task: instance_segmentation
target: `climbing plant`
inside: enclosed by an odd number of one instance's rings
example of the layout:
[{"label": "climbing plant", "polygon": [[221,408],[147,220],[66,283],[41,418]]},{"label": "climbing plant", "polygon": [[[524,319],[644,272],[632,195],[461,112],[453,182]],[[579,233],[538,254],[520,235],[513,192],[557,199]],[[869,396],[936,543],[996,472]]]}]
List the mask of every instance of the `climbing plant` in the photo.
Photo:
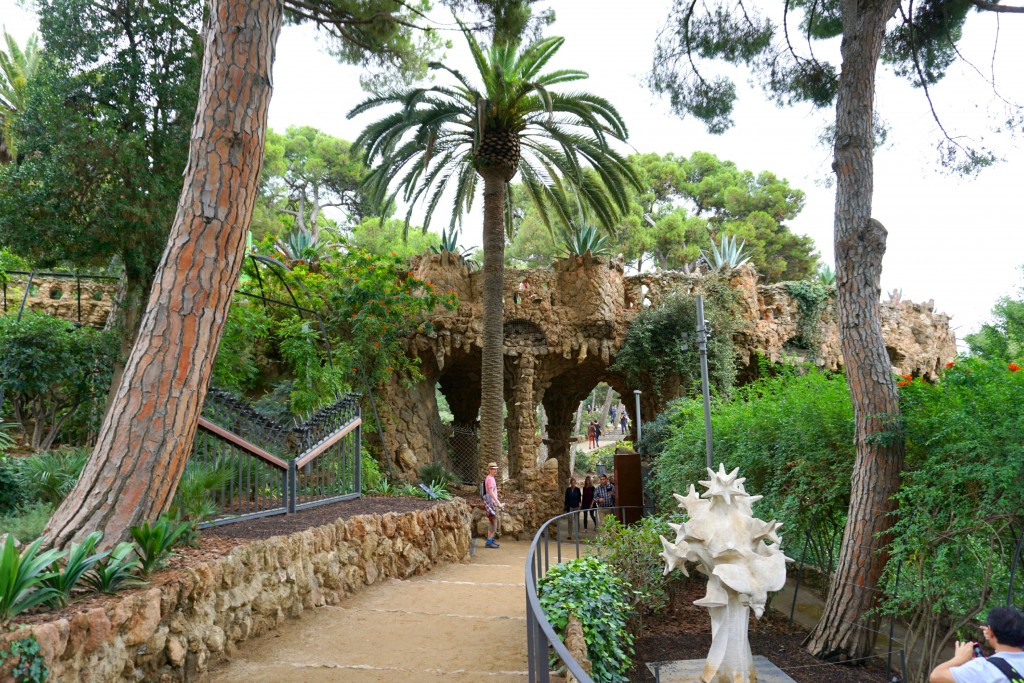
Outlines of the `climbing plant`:
[{"label": "climbing plant", "polygon": [[[641,311],[630,325],[623,344],[610,369],[624,373],[629,386],[648,386],[668,399],[690,390],[699,391],[700,381],[699,352],[695,338],[696,322],[696,294],[675,293],[663,300],[660,304]],[[736,353],[732,335],[737,326],[737,294],[725,278],[713,276],[702,282],[701,291],[705,300],[705,317],[713,329],[708,344],[708,362],[711,384],[719,392],[728,393],[736,382]],[[688,341],[683,349],[684,335]]]},{"label": "climbing plant", "polygon": [[822,339],[821,326],[821,315],[827,307],[831,289],[820,280],[805,280],[782,283],[789,295],[797,302],[799,318],[797,324],[798,337],[793,342],[801,347],[809,350],[812,357],[816,357],[819,351]]}]

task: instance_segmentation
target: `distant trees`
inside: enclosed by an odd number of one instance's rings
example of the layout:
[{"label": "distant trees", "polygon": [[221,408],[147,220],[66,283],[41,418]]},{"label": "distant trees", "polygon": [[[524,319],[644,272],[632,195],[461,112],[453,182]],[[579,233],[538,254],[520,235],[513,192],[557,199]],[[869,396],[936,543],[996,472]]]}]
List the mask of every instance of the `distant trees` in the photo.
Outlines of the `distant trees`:
[{"label": "distant trees", "polygon": [[991,322],[983,324],[976,333],[966,335],[965,339],[971,354],[987,360],[1004,361],[1024,360],[1024,287],[1019,292],[1020,298],[1001,297],[993,307]]},{"label": "distant trees", "polygon": [[28,85],[33,78],[40,62],[41,52],[38,43],[38,36],[34,34],[27,40],[24,48],[20,47],[12,36],[4,30],[4,41],[7,49],[0,49],[0,165],[11,163],[17,156],[17,150],[13,132],[14,122],[18,114],[24,110]]},{"label": "distant trees", "polygon": [[[689,157],[652,153],[631,155],[628,160],[637,169],[642,189],[631,193],[630,208],[617,225],[609,249],[640,269],[649,264],[662,269],[681,269],[699,258],[701,251],[708,252],[713,239],[717,244],[728,234],[744,240],[758,273],[770,281],[806,279],[816,271],[818,259],[812,238],[792,233],[785,223],[798,215],[804,204],[804,193],[768,171],[757,173],[739,170],[733,162],[723,161],[708,152],[695,152]],[[564,251],[543,224],[536,210],[522,200],[516,206],[515,232],[509,250],[509,260],[526,265],[546,265]]]}]

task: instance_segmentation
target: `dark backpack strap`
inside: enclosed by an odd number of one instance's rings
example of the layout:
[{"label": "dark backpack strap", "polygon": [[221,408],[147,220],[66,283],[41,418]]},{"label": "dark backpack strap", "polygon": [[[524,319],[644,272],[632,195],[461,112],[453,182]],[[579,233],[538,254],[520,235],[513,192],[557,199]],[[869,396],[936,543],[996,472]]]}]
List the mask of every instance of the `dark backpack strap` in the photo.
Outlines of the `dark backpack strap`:
[{"label": "dark backpack strap", "polygon": [[1024,683],[1024,678],[1011,664],[1001,657],[993,656],[987,659],[988,662],[992,664],[1004,674],[1011,683]]}]

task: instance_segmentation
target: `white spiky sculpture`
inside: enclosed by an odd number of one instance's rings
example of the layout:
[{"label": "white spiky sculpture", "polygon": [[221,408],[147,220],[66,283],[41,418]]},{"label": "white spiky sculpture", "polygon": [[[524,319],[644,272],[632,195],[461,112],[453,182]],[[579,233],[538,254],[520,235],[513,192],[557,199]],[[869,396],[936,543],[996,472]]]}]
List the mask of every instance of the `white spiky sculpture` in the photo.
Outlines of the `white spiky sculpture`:
[{"label": "white spiky sculpture", "polygon": [[708,490],[698,495],[692,483],[687,496],[674,495],[688,515],[688,522],[670,526],[677,532],[674,544],[661,536],[667,575],[675,567],[688,576],[684,562],[697,562],[697,569],[708,576],[707,594],[693,604],[709,608],[712,625],[712,643],[701,679],[705,683],[754,683],[757,679],[748,638],[749,609],[760,619],[766,603],[768,592],[780,590],[785,582],[787,557],[781,552],[781,540],[777,533],[782,523],[763,521],[753,517],[751,505],[763,496],[750,496],[743,487],[744,478],[738,478],[738,468],[727,474],[721,463],[718,473],[708,468],[709,480],[698,482]]}]

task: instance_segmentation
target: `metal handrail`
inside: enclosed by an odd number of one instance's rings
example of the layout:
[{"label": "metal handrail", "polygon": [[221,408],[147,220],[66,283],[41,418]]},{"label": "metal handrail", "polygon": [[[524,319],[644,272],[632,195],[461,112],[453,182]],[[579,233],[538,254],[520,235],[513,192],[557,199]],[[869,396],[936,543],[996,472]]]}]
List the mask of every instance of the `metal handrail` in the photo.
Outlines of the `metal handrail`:
[{"label": "metal handrail", "polygon": [[[560,520],[567,519],[569,529],[574,530],[575,559],[580,558],[579,516],[587,511],[577,510],[550,518],[538,530],[527,553],[525,568],[526,618],[528,653],[528,670],[530,683],[549,683],[548,646],[553,647],[560,660],[571,674],[581,683],[594,683],[593,679],[584,671],[554,630],[543,611],[537,595],[537,581],[547,573],[551,553],[549,545],[551,524],[555,523],[556,564],[562,563],[562,541]],[[626,509],[645,509],[640,506],[617,506],[611,509],[619,520],[624,521]],[[538,546],[543,538],[543,557],[538,552]]]}]

